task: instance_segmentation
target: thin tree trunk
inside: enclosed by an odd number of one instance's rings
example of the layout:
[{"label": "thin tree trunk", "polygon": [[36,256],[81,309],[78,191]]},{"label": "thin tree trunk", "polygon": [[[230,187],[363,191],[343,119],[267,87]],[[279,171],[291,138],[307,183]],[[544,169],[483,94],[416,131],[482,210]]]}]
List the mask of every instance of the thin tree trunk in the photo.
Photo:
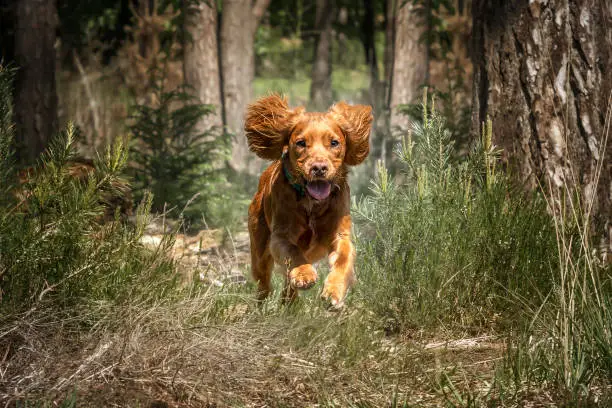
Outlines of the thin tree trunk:
[{"label": "thin tree trunk", "polygon": [[185,83],[193,87],[196,95],[202,104],[215,105],[215,113],[202,118],[198,126],[198,131],[203,132],[213,127],[222,127],[221,85],[220,80],[217,37],[217,13],[215,2],[202,1],[187,10],[185,22],[187,35],[184,46],[184,73]]},{"label": "thin tree trunk", "polygon": [[395,24],[396,4],[398,0],[385,0],[385,39],[384,60],[385,102],[387,109],[390,105],[391,99],[391,88],[393,73],[394,46],[395,40]]},{"label": "thin tree trunk", "polygon": [[379,158],[383,164],[386,164],[388,154],[387,143],[388,136],[390,136],[391,93],[393,73],[394,50],[395,40],[395,23],[397,3],[398,0],[385,0],[385,44],[383,60],[384,58],[384,88],[383,92],[384,102],[384,110],[378,116],[377,123],[380,124],[379,129],[383,129],[384,132],[379,131],[374,134],[379,136],[379,140],[374,139],[380,147],[380,151]]},{"label": "thin tree trunk", "polygon": [[231,165],[235,170],[255,173],[260,165],[249,152],[243,129],[243,118],[248,104],[252,98],[252,88],[255,71],[254,39],[257,28],[271,0],[257,0],[253,6],[251,0],[224,0],[221,21],[220,39],[221,43],[221,64],[223,80],[222,86],[225,109],[225,125],[227,130],[234,135],[235,139],[233,144]]},{"label": "thin tree trunk", "polygon": [[315,28],[316,32],[315,49],[315,57],[312,72],[312,79],[310,91],[311,104],[314,110],[326,110],[332,102],[333,97],[332,92],[332,83],[331,76],[332,70],[331,53],[332,35],[333,7],[332,0],[316,0],[316,17]]},{"label": "thin tree trunk", "polygon": [[421,20],[416,12],[416,6],[411,2],[398,3],[395,22],[395,36],[393,70],[390,103],[391,112],[390,123],[392,128],[406,129],[409,124],[409,119],[406,115],[398,114],[397,105],[418,102],[420,95],[419,88],[426,80],[426,47],[419,41],[424,28]]},{"label": "thin tree trunk", "polygon": [[366,63],[368,65],[370,76],[370,102],[374,107],[376,111],[380,110],[380,87],[379,71],[375,45],[375,18],[373,0],[364,0],[364,19],[362,25],[362,40],[364,48]]},{"label": "thin tree trunk", "polygon": [[612,3],[604,0],[552,0],[545,2],[508,1],[502,6],[494,6],[485,0],[474,0],[472,9],[474,22],[473,39],[474,79],[472,128],[475,135],[487,117],[492,118],[494,141],[504,149],[504,159],[522,179],[528,188],[560,191],[566,187],[578,189],[585,203],[594,200],[593,223],[609,252],[612,232],[611,180],[612,174],[612,136],[608,135],[610,99],[612,91]]},{"label": "thin tree trunk", "polygon": [[425,85],[429,86],[430,82],[431,66],[431,59],[433,28],[433,19],[432,0],[426,0],[425,9],[425,59],[425,76],[424,81]]},{"label": "thin tree trunk", "polygon": [[57,18],[55,0],[19,0],[16,6],[15,60],[19,68],[16,77],[15,114],[15,120],[17,128],[17,157],[21,163],[32,163],[47,146],[48,142],[56,133],[58,129],[56,84],[55,75],[56,54],[54,48],[56,35]]}]

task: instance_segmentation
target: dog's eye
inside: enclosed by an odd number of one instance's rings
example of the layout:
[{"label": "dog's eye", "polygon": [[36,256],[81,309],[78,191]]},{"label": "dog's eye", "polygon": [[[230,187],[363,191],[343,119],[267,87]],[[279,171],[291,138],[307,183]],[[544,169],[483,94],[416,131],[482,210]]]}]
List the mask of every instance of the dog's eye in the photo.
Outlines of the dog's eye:
[{"label": "dog's eye", "polygon": [[306,142],[303,140],[298,140],[296,143],[297,146],[300,147],[306,147]]},{"label": "dog's eye", "polygon": [[331,142],[331,146],[333,147],[337,147],[339,145],[339,141],[337,140],[332,140]]}]

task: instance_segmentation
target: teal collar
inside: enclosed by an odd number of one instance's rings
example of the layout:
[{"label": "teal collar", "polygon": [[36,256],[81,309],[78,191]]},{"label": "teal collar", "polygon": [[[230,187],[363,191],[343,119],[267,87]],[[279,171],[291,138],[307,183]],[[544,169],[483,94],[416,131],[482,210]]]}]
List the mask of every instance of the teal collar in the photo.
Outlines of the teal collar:
[{"label": "teal collar", "polygon": [[282,165],[284,174],[290,184],[298,194],[299,197],[301,198],[305,196],[305,188],[303,184],[297,182],[295,178],[290,172],[287,167],[285,163],[286,154],[284,151],[281,157]]}]

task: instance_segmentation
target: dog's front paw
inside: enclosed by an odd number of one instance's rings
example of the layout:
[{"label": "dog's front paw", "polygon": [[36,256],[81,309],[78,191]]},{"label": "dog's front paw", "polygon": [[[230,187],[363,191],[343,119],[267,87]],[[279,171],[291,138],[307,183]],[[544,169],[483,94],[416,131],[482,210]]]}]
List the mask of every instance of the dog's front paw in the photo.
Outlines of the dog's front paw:
[{"label": "dog's front paw", "polygon": [[325,283],[321,297],[329,302],[333,308],[339,309],[344,306],[344,300],[346,296],[347,291],[347,287],[345,283],[339,282],[330,282],[328,279]]},{"label": "dog's front paw", "polygon": [[309,264],[305,264],[294,268],[289,272],[289,280],[292,287],[299,289],[308,289],[313,286],[316,282],[317,277],[317,273],[313,266]]}]

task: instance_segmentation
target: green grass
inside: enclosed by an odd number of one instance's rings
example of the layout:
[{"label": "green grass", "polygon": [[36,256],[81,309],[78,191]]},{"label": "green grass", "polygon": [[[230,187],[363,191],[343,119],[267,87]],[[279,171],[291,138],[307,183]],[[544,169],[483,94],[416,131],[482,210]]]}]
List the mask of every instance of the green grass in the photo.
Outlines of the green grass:
[{"label": "green grass", "polygon": [[[292,105],[307,105],[309,101],[311,78],[304,76],[298,76],[298,78],[281,78],[257,77],[254,82],[254,93],[255,97],[260,97],[272,92],[278,92],[287,96]],[[333,70],[332,77],[332,83],[334,100],[346,100],[354,102],[359,102],[363,100],[363,94],[368,91],[369,83],[369,77],[365,69],[357,69],[353,70],[344,68],[338,68]]]},{"label": "green grass", "polygon": [[310,78],[299,78],[295,79],[281,78],[271,78],[257,77],[254,82],[254,94],[256,98],[264,96],[271,92],[277,92],[286,95],[289,99],[292,105],[304,105],[308,103],[311,82]]}]

